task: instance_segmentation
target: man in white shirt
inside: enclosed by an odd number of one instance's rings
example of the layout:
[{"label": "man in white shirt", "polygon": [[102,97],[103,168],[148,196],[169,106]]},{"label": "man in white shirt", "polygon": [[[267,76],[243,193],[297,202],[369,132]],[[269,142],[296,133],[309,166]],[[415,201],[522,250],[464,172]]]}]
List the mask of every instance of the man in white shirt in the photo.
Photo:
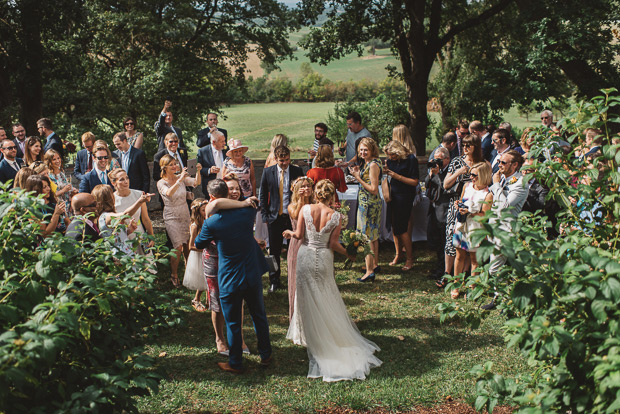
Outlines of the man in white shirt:
[{"label": "man in white shirt", "polygon": [[95,153],[95,164],[92,170],[86,174],[84,176],[80,183],[79,188],[79,193],[91,193],[94,188],[95,187],[100,184],[107,184],[114,189],[109,179],[108,174],[109,172],[108,167],[111,161],[111,155],[107,149],[99,148]]},{"label": "man in white shirt", "polygon": [[7,138],[1,141],[1,147],[4,158],[0,163],[0,182],[4,183],[10,180],[13,180],[23,164],[23,160],[19,158],[16,158],[17,146],[13,141]]},{"label": "man in white shirt", "polygon": [[492,157],[492,163],[491,161],[492,170],[494,174],[499,170],[501,155],[510,150],[510,134],[507,130],[503,129],[498,129],[493,133],[492,138],[492,142],[495,148],[491,153]]},{"label": "man in white shirt", "polygon": [[173,126],[173,115],[170,109],[172,102],[171,100],[166,100],[158,121],[156,122],[154,126],[158,142],[158,151],[165,149],[165,138],[169,133],[173,133],[176,135],[179,142],[179,147],[185,148],[181,129],[179,127]]}]

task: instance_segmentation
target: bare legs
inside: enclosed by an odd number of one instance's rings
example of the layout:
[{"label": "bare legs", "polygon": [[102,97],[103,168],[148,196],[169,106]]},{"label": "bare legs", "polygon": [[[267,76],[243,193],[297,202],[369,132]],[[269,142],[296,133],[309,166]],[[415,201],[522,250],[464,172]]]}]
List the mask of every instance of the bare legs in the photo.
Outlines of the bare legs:
[{"label": "bare legs", "polygon": [[216,312],[212,311],[211,313],[212,317],[212,321],[215,332],[217,352],[224,352],[228,350],[228,346],[224,338],[224,331],[225,321],[222,312]]},{"label": "bare legs", "polygon": [[374,273],[374,269],[378,266],[378,240],[370,241],[370,245],[372,253],[365,257],[366,269],[365,275],[361,278],[364,279]]}]

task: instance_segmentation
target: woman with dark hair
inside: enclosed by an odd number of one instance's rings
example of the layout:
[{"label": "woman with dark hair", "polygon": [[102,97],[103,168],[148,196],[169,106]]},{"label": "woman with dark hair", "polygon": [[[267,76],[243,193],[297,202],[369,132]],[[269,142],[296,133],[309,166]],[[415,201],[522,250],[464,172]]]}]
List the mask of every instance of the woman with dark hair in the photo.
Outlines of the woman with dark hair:
[{"label": "woman with dark hair", "polygon": [[[453,159],[449,165],[446,177],[444,181],[444,189],[453,194],[450,199],[446,222],[445,265],[445,274],[451,274],[453,269],[456,255],[456,249],[453,244],[453,238],[457,209],[455,203],[461,196],[464,186],[471,181],[470,170],[474,165],[484,161],[482,154],[481,141],[477,135],[472,134],[464,137],[462,141],[463,155]],[[445,287],[447,281],[443,278],[437,282],[437,287]]]},{"label": "woman with dark hair", "polygon": [[25,164],[29,166],[36,161],[43,161],[43,147],[42,142],[39,138],[35,136],[31,136],[26,139],[24,150],[24,160]]},{"label": "woman with dark hair", "polygon": [[384,171],[387,176],[391,178],[390,185],[390,192],[391,200],[388,204],[388,218],[391,224],[396,252],[393,261],[389,264],[395,267],[401,260],[401,249],[405,248],[406,262],[402,270],[407,271],[413,267],[414,262],[412,242],[409,226],[414,199],[416,195],[416,188],[419,183],[419,171],[417,158],[401,143],[395,140],[388,143],[384,148],[387,159]]},{"label": "woman with dark hair", "polygon": [[66,205],[64,201],[57,202],[50,185],[50,178],[46,175],[31,175],[26,181],[26,191],[35,193],[35,195],[43,195],[43,211],[45,215],[43,220],[40,224],[43,238],[47,237],[55,231],[64,233],[69,220],[65,218],[65,213]]},{"label": "woman with dark hair", "polygon": [[[331,181],[339,192],[346,192],[348,187],[347,186],[343,170],[339,167],[335,167],[335,161],[332,147],[324,144],[319,146],[315,159],[315,163],[316,167],[311,169],[307,172],[307,176],[312,179],[316,183],[323,179],[327,179]],[[338,202],[338,197],[336,193],[335,202]]]},{"label": "woman with dark hair", "polygon": [[127,140],[131,146],[140,149],[143,144],[143,133],[136,131],[136,120],[132,117],[126,117],[123,122],[123,125],[125,129],[125,133],[127,137]]}]

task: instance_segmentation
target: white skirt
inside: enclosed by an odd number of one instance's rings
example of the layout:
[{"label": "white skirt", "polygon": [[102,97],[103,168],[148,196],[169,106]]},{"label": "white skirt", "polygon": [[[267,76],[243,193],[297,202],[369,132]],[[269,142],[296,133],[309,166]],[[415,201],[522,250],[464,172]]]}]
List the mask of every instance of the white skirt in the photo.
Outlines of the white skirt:
[{"label": "white skirt", "polygon": [[186,264],[186,268],[182,285],[191,290],[207,291],[207,282],[204,273],[203,266],[202,251],[191,250]]}]

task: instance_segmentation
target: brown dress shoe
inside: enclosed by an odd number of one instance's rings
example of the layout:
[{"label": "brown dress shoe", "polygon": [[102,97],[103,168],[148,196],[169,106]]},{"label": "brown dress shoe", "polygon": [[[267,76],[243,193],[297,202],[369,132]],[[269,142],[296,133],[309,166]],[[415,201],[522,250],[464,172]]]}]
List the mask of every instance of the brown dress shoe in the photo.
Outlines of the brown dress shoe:
[{"label": "brown dress shoe", "polygon": [[240,374],[243,373],[243,370],[232,368],[228,362],[218,362],[217,364],[221,370],[232,373],[236,374]]},{"label": "brown dress shoe", "polygon": [[265,359],[260,361],[261,366],[265,367],[269,367],[273,362],[273,356],[269,356],[269,357]]}]

